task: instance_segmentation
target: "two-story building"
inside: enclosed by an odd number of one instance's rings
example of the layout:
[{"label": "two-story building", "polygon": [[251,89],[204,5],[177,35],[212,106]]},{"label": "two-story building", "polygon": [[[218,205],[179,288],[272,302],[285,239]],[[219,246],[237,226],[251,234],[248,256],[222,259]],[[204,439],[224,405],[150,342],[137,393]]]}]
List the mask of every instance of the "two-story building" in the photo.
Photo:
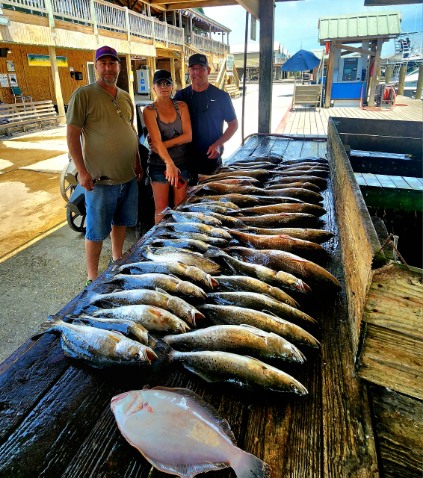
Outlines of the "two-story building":
[{"label": "two-story building", "polygon": [[[167,12],[153,9],[150,4],[140,1],[134,2],[133,9],[101,0],[5,0],[0,3],[0,101],[7,103],[20,102],[17,92],[35,101],[52,100],[62,116],[72,93],[77,87],[95,81],[94,52],[98,47],[106,44],[116,49],[121,59],[121,71],[119,86],[132,94],[145,94],[149,98],[149,87],[154,71],[159,68],[165,68],[170,70],[178,88],[186,85],[186,61],[192,53],[201,52],[207,55],[213,71],[225,70],[226,55],[229,51],[229,29],[204,15],[201,9],[189,9]],[[216,41],[211,36],[220,33],[222,41]]]}]

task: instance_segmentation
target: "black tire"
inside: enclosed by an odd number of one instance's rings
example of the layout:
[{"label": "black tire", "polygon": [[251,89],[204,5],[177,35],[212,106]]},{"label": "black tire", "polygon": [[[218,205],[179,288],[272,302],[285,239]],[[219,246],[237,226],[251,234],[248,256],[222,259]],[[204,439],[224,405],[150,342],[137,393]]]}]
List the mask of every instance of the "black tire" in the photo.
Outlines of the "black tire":
[{"label": "black tire", "polygon": [[86,230],[85,223],[86,218],[86,214],[81,215],[74,212],[67,208],[66,211],[66,218],[68,223],[72,230],[85,234]]}]

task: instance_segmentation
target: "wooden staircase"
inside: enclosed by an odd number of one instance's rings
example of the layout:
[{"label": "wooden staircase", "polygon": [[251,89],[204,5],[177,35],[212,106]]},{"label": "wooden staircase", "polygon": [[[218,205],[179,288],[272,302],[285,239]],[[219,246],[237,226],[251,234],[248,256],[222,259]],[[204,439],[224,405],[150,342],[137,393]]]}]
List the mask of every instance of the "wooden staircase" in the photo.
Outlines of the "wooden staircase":
[{"label": "wooden staircase", "polygon": [[225,74],[227,72],[222,72],[222,67],[226,68],[224,64],[221,68],[221,72],[211,72],[209,75],[209,82],[215,86],[222,89],[228,93],[231,98],[238,98],[240,95],[240,90],[238,85],[236,81],[237,78],[236,69],[234,69],[234,76]]},{"label": "wooden staircase", "polygon": [[232,98],[238,98],[240,95],[240,91],[239,87],[235,84],[225,84],[224,89],[229,95]]}]

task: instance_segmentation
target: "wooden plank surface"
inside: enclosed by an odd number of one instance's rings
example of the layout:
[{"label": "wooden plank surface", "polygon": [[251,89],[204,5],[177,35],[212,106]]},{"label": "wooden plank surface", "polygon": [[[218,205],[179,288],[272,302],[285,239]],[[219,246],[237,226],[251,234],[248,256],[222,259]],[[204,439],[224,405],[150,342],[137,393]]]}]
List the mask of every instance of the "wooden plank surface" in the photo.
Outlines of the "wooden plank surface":
[{"label": "wooden plank surface", "polygon": [[403,177],[404,180],[408,185],[411,189],[418,191],[423,191],[423,179],[421,178],[407,177]]},{"label": "wooden plank surface", "polygon": [[423,277],[421,272],[413,271],[392,263],[375,271],[365,306],[363,321],[367,325],[359,361],[359,373],[361,377],[371,382],[419,399],[423,399],[423,332],[421,326],[423,319]]},{"label": "wooden plank surface", "polygon": [[383,476],[387,478],[420,478],[423,474],[423,404],[421,400],[416,400],[383,387],[371,386],[370,389],[375,417],[375,426],[383,468]]},{"label": "wooden plank surface", "polygon": [[366,184],[367,186],[376,187],[382,187],[382,185],[377,175],[372,174],[368,173],[363,173],[363,177],[365,178]]},{"label": "wooden plank surface", "polygon": [[398,189],[409,189],[407,182],[400,176],[391,176],[392,181]]},{"label": "wooden plank surface", "polygon": [[364,343],[360,358],[359,373],[360,377],[370,382],[402,393],[420,400],[423,400],[423,349],[421,340],[411,336],[401,334],[390,329],[368,325],[365,332]]},{"label": "wooden plank surface", "polygon": [[[291,477],[298,478],[310,477],[347,478],[352,476],[377,477],[378,468],[368,396],[365,386],[357,377],[354,370],[354,355],[345,292],[336,294],[326,291],[313,294],[308,301],[301,301],[303,308],[319,321],[321,329],[312,330],[322,343],[320,352],[303,350],[307,358],[306,366],[283,366],[286,370],[302,382],[310,392],[306,397],[264,393],[255,393],[215,384],[208,384],[176,365],[149,369],[137,368],[98,370],[63,358],[58,339],[46,335],[22,348],[21,355],[15,354],[12,361],[4,365],[0,383],[0,421],[3,432],[0,442],[0,476],[17,478],[30,476],[75,477],[164,478],[168,476],[153,470],[140,454],[126,443],[118,431],[109,407],[111,397],[125,390],[138,389],[146,385],[182,386],[197,392],[229,422],[240,447],[268,462],[272,469],[271,478]],[[284,151],[285,159],[298,157],[304,152],[325,153],[325,147],[318,140],[305,148],[301,141],[262,137],[254,137],[233,158],[262,155],[266,152]],[[336,237],[324,245],[330,255],[326,267],[342,282],[343,268],[339,243],[332,186],[330,182],[324,194],[324,205],[327,211],[321,226],[334,232]],[[138,260],[143,239],[129,250],[121,262]],[[75,312],[80,309],[80,297],[70,302],[58,315]],[[221,478],[235,477],[230,469],[209,474]],[[94,285],[100,292],[108,287],[104,282],[107,272]]]},{"label": "wooden plank surface", "polygon": [[341,107],[337,106],[329,108],[309,108],[303,107],[296,110],[291,110],[286,122],[282,131],[277,131],[286,134],[323,134],[327,135],[329,117],[343,117],[369,119],[416,121],[423,121],[423,109],[420,100],[416,100],[402,96],[397,97],[397,105],[391,110],[376,110],[363,109],[359,107]]},{"label": "wooden plank surface", "polygon": [[378,174],[379,175],[376,175],[381,185],[381,187],[386,188],[396,188],[395,184],[393,181],[391,176],[386,175],[382,175]]}]

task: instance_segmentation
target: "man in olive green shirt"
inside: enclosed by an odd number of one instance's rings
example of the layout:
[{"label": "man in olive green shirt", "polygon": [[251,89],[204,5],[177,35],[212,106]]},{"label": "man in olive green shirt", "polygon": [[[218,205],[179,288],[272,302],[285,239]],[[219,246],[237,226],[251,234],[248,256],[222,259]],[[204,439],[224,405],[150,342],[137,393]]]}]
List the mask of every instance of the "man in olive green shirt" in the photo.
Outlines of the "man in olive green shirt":
[{"label": "man in olive green shirt", "polygon": [[138,203],[137,195],[138,191],[136,178],[142,174],[139,163],[138,146],[138,137],[133,126],[134,116],[134,107],[129,94],[117,87],[117,81],[120,70],[120,60],[114,48],[103,46],[96,51],[95,67],[99,78],[95,83],[82,87],[75,91],[70,100],[67,112],[67,139],[69,151],[78,171],[78,181],[85,190],[85,199],[87,212],[85,246],[87,266],[87,284],[96,278],[103,241],[110,233],[111,237],[113,260],[121,258],[127,226],[136,226],[138,215],[137,207]]}]

